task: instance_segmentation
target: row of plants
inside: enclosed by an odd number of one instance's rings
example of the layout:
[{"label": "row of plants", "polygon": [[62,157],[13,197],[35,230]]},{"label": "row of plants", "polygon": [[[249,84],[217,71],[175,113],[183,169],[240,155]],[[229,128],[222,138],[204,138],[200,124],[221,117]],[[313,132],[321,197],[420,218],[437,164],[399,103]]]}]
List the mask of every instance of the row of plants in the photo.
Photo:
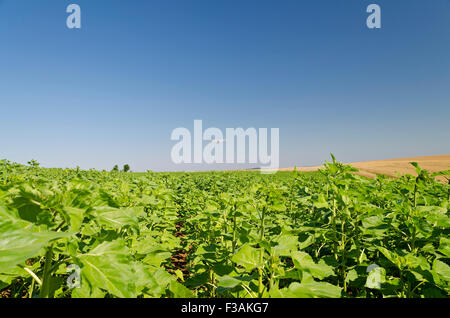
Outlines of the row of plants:
[{"label": "row of plants", "polygon": [[[35,164],[26,166],[0,160],[0,296],[5,297],[126,297],[244,297],[448,297],[450,276],[449,202],[450,186],[443,181],[450,171],[431,174],[414,164],[417,174],[393,178],[379,177],[371,179],[355,175],[356,169],[338,162],[334,158],[317,173],[282,172],[272,175],[264,175],[257,172],[161,173],[137,173],[86,171],[75,169],[44,169]],[[180,254],[184,260],[175,263]]]}]

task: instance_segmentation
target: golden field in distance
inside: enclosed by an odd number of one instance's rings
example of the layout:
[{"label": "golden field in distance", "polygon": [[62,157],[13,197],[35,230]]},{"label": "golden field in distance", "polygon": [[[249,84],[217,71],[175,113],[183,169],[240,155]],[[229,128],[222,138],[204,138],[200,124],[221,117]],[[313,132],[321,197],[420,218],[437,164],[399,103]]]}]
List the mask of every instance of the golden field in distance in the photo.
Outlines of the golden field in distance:
[{"label": "golden field in distance", "polygon": [[[370,177],[376,177],[377,174],[380,174],[391,177],[396,177],[398,173],[399,175],[407,174],[416,175],[414,167],[409,162],[417,162],[420,167],[431,172],[436,172],[450,169],[450,155],[439,155],[437,156],[430,156],[414,157],[382,160],[348,163],[359,170],[359,175]],[[297,171],[316,171],[323,166],[315,166],[313,167],[297,167]],[[279,171],[290,171],[294,170],[294,166],[289,168],[280,168]]]}]

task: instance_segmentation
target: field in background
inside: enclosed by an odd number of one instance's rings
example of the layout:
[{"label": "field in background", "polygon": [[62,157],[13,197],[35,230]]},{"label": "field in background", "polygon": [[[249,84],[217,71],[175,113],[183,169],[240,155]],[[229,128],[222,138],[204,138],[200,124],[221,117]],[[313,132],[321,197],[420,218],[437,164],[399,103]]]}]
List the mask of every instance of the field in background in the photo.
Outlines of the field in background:
[{"label": "field in background", "polygon": [[[432,172],[436,172],[450,169],[450,155],[440,155],[438,156],[428,156],[381,160],[361,162],[348,163],[359,170],[358,174],[364,176],[373,178],[377,175],[384,175],[390,177],[395,177],[399,175],[408,174],[415,175],[415,168],[409,162],[417,162],[422,168]],[[316,166],[312,167],[297,167],[297,170],[302,171],[316,171],[324,166]],[[290,168],[281,168],[280,171],[290,171],[294,170],[294,166]],[[445,180],[441,177],[437,177],[441,180]]]},{"label": "field in background", "polygon": [[332,160],[318,172],[303,173],[284,171],[271,175],[242,171],[186,173],[134,173],[40,168],[35,164],[29,167],[0,160],[0,297],[15,298],[184,297],[223,297],[246,298],[269,297],[293,298],[316,297],[348,298],[361,297],[447,297],[450,293],[450,222],[449,211],[450,185],[438,182],[427,172],[416,166],[414,176],[368,178],[354,174],[351,167]]}]

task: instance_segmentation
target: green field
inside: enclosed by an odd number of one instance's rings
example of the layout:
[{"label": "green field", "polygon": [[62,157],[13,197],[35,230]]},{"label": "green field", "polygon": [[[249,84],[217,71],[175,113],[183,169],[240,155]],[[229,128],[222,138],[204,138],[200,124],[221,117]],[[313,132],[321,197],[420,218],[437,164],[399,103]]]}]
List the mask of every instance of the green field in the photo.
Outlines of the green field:
[{"label": "green field", "polygon": [[235,297],[246,298],[269,297],[370,297],[448,297],[450,289],[449,185],[435,180],[431,175],[417,167],[417,175],[408,175],[395,179],[381,177],[370,179],[354,175],[351,168],[334,161],[315,173],[282,172],[272,175],[264,175],[257,172],[143,173],[84,171],[77,169],[46,169],[0,161],[0,296],[7,298],[127,297]]}]

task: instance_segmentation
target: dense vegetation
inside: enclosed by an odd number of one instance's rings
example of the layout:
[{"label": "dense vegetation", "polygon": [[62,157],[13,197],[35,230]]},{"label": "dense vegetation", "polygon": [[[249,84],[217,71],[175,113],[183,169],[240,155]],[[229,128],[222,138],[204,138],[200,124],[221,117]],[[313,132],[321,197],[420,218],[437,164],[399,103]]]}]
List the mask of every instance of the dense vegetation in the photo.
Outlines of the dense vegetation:
[{"label": "dense vegetation", "polygon": [[[369,179],[353,174],[351,167],[335,162],[334,158],[318,173],[286,172],[268,176],[255,172],[164,173],[136,173],[87,171],[39,168],[34,161],[28,167],[0,160],[0,296],[7,297],[448,297],[450,276],[449,201],[450,185],[437,181],[416,165],[417,175],[390,179],[382,177]],[[81,276],[81,285],[77,284],[77,267]]]}]

